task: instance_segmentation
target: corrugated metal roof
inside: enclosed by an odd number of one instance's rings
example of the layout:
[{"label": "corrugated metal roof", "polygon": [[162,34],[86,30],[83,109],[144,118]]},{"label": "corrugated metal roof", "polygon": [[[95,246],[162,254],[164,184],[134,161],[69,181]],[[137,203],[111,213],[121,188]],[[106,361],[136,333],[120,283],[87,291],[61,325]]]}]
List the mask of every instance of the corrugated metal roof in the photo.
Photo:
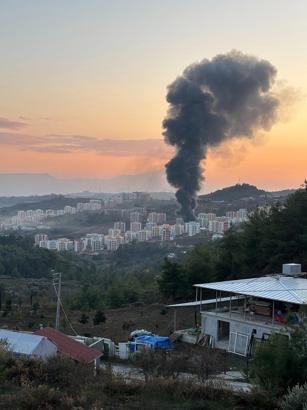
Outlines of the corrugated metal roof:
[{"label": "corrugated metal roof", "polygon": [[89,347],[81,342],[75,340],[63,333],[53,328],[47,327],[48,328],[43,328],[35,332],[36,336],[37,335],[45,336],[57,345],[58,351],[62,353],[67,355],[76,360],[85,362],[89,363],[98,358],[103,354],[97,350],[93,348]]},{"label": "corrugated metal roof", "polygon": [[[166,306],[170,308],[175,307],[173,308],[180,307],[190,307],[204,305],[212,304],[216,303],[216,299],[215,298],[213,299],[202,300],[197,301],[181,303],[177,304],[171,304]],[[231,297],[222,297],[221,299],[219,298],[218,300],[219,302],[230,301],[230,298]],[[231,299],[233,300],[237,300],[242,298],[239,296],[233,296]],[[194,285],[197,286],[199,285]]]},{"label": "corrugated metal roof", "polygon": [[251,296],[278,301],[280,301],[303,305],[307,304],[307,279],[280,275],[274,275],[270,276],[248,279],[244,279],[209,283],[197,284],[193,286],[202,288],[231,293]]},{"label": "corrugated metal roof", "polygon": [[27,333],[7,330],[4,329],[0,329],[0,339],[5,341],[8,343],[8,347],[11,351],[15,353],[22,354],[31,355],[45,337],[43,336],[35,335]]}]

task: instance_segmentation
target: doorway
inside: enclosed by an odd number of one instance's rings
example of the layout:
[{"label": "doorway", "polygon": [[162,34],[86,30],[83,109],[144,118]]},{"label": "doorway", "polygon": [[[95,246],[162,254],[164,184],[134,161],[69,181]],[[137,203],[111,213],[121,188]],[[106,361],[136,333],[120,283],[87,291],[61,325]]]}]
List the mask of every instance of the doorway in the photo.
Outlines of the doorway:
[{"label": "doorway", "polygon": [[218,340],[229,340],[230,332],[230,323],[226,321],[218,320]]}]

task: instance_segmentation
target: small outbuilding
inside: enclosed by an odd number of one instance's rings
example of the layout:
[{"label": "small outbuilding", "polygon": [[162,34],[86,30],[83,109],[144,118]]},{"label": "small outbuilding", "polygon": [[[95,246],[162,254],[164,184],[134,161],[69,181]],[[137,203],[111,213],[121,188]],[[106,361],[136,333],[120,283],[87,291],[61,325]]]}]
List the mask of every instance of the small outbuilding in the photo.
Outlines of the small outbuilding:
[{"label": "small outbuilding", "polygon": [[36,335],[24,332],[14,331],[4,329],[0,329],[0,340],[4,342],[9,350],[15,355],[22,356],[27,356],[33,358],[46,359],[56,354],[58,349],[55,343],[50,340],[45,336],[41,335]]},{"label": "small outbuilding", "polygon": [[38,335],[46,337],[54,343],[56,344],[59,353],[66,355],[77,361],[87,363],[92,363],[96,366],[102,354],[101,352],[95,349],[88,346],[81,341],[78,341],[56,329],[49,327],[48,327],[37,330],[34,335]]}]

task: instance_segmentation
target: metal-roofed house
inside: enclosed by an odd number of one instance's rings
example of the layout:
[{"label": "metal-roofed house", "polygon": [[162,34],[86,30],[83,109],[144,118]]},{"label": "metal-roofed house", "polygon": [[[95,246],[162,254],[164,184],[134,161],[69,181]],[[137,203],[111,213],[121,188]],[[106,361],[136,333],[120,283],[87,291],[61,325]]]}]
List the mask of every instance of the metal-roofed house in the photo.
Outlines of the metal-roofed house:
[{"label": "metal-roofed house", "polygon": [[224,349],[240,355],[246,356],[250,351],[254,340],[265,340],[273,333],[289,335],[289,327],[299,323],[305,318],[301,307],[307,305],[307,280],[301,272],[301,264],[284,264],[283,273],[255,278],[243,279],[209,283],[196,284],[196,298],[195,305],[199,306],[201,318],[201,326],[199,339],[204,339],[213,347]]},{"label": "metal-roofed house", "polygon": [[50,340],[44,336],[35,335],[23,332],[0,329],[0,340],[7,344],[7,348],[15,355],[26,356],[33,358],[46,359],[57,354],[57,346]]},{"label": "metal-roofed house", "polygon": [[100,357],[103,356],[101,352],[93,348],[88,346],[81,341],[73,339],[73,338],[63,333],[56,329],[50,327],[46,327],[35,331],[35,335],[40,335],[46,337],[56,344],[58,352],[67,356],[77,361],[87,363],[93,363],[95,367],[98,365]]}]

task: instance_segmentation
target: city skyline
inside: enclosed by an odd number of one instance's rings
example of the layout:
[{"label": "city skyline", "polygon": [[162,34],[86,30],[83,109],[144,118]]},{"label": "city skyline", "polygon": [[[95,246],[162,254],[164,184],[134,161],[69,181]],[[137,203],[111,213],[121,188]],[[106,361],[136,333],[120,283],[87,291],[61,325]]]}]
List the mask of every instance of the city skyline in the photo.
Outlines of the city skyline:
[{"label": "city skyline", "polygon": [[302,1],[295,2],[295,7],[289,2],[260,1],[255,4],[251,2],[201,1],[167,1],[149,5],[137,0],[108,2],[95,0],[59,1],[47,2],[13,0],[0,6],[0,42],[5,60],[0,68],[2,96],[0,103],[0,134],[1,156],[0,173],[48,173],[60,178],[106,178],[163,171],[164,165],[172,155],[172,149],[163,142],[161,123],[168,109],[165,99],[167,86],[191,63],[236,49],[269,60],[278,70],[276,91],[284,90],[284,100],[290,103],[282,107],[282,115],[270,132],[263,132],[253,141],[236,140],[211,150],[205,163],[206,181],[202,192],[245,181],[266,189],[297,188],[306,176],[306,101],[305,97],[307,86],[306,53],[307,30],[304,19],[307,11],[307,5]]}]

